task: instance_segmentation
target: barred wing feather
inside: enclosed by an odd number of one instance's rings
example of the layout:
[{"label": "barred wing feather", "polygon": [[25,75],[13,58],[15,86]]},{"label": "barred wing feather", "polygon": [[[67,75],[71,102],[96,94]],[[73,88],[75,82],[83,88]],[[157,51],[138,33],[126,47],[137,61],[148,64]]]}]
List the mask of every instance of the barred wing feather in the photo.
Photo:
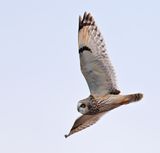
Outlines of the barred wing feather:
[{"label": "barred wing feather", "polygon": [[74,123],[73,126],[70,131],[68,135],[65,135],[66,138],[71,135],[84,129],[96,123],[101,117],[102,116],[106,113],[104,112],[100,113],[93,115],[83,115],[78,118]]},{"label": "barred wing feather", "polygon": [[107,94],[119,94],[120,92],[117,88],[116,84],[115,75],[114,71],[108,56],[106,53],[105,43],[101,34],[97,27],[93,18],[90,14],[85,12],[83,18],[79,17],[79,25],[78,40],[79,48],[80,60],[81,70],[86,80],[90,90],[91,94],[95,96],[103,96]]}]

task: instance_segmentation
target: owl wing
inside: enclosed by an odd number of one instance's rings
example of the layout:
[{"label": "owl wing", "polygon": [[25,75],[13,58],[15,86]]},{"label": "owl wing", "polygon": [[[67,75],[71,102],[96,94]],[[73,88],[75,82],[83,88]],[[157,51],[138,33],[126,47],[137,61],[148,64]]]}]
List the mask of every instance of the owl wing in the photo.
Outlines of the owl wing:
[{"label": "owl wing", "polygon": [[121,92],[117,89],[115,75],[114,71],[108,56],[106,52],[105,44],[102,36],[96,25],[94,20],[90,13],[87,14],[85,11],[83,18],[79,17],[79,27],[78,38],[79,50],[80,60],[81,70],[86,80],[90,90],[91,94],[97,96],[103,96],[107,94],[118,94]]},{"label": "owl wing", "polygon": [[65,135],[66,138],[71,135],[84,129],[96,123],[100,118],[102,116],[106,113],[104,112],[100,113],[93,115],[83,115],[78,118],[74,123],[68,135]]}]

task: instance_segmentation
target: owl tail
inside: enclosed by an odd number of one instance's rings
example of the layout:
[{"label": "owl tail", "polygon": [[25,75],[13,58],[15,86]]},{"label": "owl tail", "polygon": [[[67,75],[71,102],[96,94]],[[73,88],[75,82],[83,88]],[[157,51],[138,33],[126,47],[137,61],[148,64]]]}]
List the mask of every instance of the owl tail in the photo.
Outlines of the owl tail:
[{"label": "owl tail", "polygon": [[129,104],[129,103],[138,101],[142,99],[143,98],[143,94],[141,93],[138,93],[134,94],[124,95],[124,99],[123,104]]}]

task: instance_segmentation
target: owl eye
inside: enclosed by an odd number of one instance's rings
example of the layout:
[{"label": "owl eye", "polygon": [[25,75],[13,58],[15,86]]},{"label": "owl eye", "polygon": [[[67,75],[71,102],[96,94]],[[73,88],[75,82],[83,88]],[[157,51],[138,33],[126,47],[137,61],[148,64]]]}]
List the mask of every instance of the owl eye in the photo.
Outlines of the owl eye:
[{"label": "owl eye", "polygon": [[85,108],[87,106],[85,104],[81,104],[80,107]]}]

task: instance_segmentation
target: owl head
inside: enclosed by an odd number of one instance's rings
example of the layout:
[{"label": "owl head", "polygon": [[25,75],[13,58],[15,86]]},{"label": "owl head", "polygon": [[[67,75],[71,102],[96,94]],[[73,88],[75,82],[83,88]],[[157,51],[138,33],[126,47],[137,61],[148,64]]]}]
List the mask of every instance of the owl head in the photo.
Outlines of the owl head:
[{"label": "owl head", "polygon": [[88,97],[87,99],[81,100],[78,102],[77,108],[78,112],[80,112],[82,114],[87,114],[89,112],[89,108],[88,105],[89,107],[89,102]]}]

